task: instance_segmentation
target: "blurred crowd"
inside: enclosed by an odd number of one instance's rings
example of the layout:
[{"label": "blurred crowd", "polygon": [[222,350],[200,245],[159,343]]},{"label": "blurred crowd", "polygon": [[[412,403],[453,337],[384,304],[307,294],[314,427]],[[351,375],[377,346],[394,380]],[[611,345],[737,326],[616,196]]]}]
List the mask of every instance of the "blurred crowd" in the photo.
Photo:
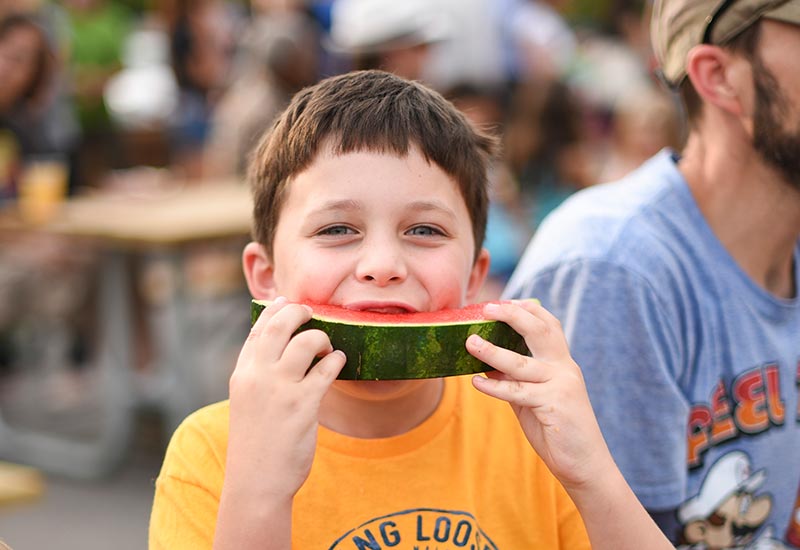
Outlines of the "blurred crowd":
[{"label": "blurred crowd", "polygon": [[[574,191],[627,173],[661,148],[678,145],[682,134],[675,102],[652,76],[647,0],[171,0],[1,0],[0,17],[0,213],[19,207],[37,183],[60,181],[64,197],[103,192],[134,197],[176,186],[245,179],[249,153],[294,92],[325,77],[355,69],[379,68],[425,82],[452,100],[469,118],[501,138],[502,154],[491,170],[492,196],[485,244],[492,257],[491,274],[482,299],[497,298],[542,218]],[[100,258],[92,244],[33,232],[0,237],[0,375],[22,370],[32,375],[37,370],[19,365],[68,363],[66,385],[58,368],[58,387],[80,396],[81,385],[71,382],[93,356],[98,319],[93,313]],[[152,364],[153,344],[145,329],[149,289],[162,270],[160,263],[144,261],[135,268],[138,365]],[[188,265],[205,265],[223,255],[222,273],[239,272],[238,248],[190,253]],[[18,210],[37,223],[46,212]]]},{"label": "blurred crowd", "polygon": [[523,247],[543,216],[574,190],[621,176],[664,146],[677,146],[681,131],[674,103],[652,77],[645,0],[403,0],[171,0],[157,3],[143,0],[4,0],[0,5],[0,138],[0,201],[15,198],[30,161],[55,158],[67,170],[70,194],[127,185],[147,185],[142,166],[185,181],[240,177],[246,172],[248,153],[293,92],[326,76],[356,68],[380,68],[423,81],[445,94],[478,124],[488,126],[502,139],[504,155],[492,172],[494,191],[487,245],[493,257],[495,281],[502,284],[516,264]]}]

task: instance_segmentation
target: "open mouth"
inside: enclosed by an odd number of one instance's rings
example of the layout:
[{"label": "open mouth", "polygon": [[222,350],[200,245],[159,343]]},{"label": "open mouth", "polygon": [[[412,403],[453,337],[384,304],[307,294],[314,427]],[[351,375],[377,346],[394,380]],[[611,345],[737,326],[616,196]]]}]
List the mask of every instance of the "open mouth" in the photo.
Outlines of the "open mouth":
[{"label": "open mouth", "polygon": [[360,302],[345,306],[347,309],[384,314],[404,314],[417,312],[416,310],[406,304],[394,303],[361,302]]},{"label": "open mouth", "polygon": [[411,313],[411,311],[407,309],[399,307],[382,307],[378,308],[369,308],[361,311],[369,311],[377,313],[392,314]]}]

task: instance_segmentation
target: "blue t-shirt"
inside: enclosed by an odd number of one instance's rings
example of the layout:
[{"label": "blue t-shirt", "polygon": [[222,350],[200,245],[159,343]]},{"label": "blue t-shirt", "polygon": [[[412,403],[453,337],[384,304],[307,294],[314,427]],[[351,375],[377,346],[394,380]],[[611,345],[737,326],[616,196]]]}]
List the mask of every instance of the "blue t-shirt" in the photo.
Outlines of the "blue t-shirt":
[{"label": "blue t-shirt", "polygon": [[[545,220],[527,249],[506,290],[505,297],[536,297],[562,321],[574,357],[583,370],[590,396],[604,434],[617,463],[636,494],[671,539],[693,548],[721,547],[800,548],[800,540],[787,533],[793,519],[800,538],[800,502],[796,503],[800,479],[800,298],[779,299],[754,283],[727,252],[705,221],[670,151],[664,150],[621,181],[589,188],[574,195]],[[795,251],[795,275],[800,289],[800,240]],[[710,538],[719,536],[723,546],[713,546]]]}]

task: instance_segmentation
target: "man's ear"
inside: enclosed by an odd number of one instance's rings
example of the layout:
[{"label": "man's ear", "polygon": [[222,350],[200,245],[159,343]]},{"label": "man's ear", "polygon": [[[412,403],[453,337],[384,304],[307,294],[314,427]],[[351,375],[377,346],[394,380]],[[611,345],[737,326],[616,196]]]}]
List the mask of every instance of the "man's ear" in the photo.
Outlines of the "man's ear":
[{"label": "man's ear", "polygon": [[736,55],[717,46],[702,44],[691,49],[687,57],[687,75],[698,94],[705,102],[713,105],[737,117],[747,114],[748,97],[752,95],[752,71],[749,62],[740,55]]},{"label": "man's ear", "polygon": [[249,291],[252,297],[256,299],[267,300],[272,300],[276,298],[276,293],[274,277],[274,266],[264,247],[260,243],[254,242],[250,242],[245,247],[242,255],[243,269]]},{"label": "man's ear", "polygon": [[466,294],[466,300],[468,304],[476,299],[479,294],[488,275],[490,264],[490,253],[486,248],[482,248],[472,268],[468,282]]}]

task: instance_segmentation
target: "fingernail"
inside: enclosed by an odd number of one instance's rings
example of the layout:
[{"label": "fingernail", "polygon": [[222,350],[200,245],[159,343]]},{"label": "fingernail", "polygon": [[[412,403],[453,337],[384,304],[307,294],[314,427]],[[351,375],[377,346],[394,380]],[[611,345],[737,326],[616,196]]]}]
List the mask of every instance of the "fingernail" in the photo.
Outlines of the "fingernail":
[{"label": "fingernail", "polygon": [[279,296],[272,302],[275,304],[280,304],[285,303],[289,300],[287,298],[283,296]]},{"label": "fingernail", "polygon": [[495,313],[499,311],[500,310],[500,306],[498,304],[494,303],[489,303],[484,306],[484,311],[488,313]]},{"label": "fingernail", "polygon": [[477,349],[481,349],[485,343],[485,340],[477,334],[474,334],[470,335],[469,340],[472,346],[473,346]]},{"label": "fingernail", "polygon": [[309,314],[310,315],[313,313],[313,309],[308,305],[304,304],[302,306]]}]

